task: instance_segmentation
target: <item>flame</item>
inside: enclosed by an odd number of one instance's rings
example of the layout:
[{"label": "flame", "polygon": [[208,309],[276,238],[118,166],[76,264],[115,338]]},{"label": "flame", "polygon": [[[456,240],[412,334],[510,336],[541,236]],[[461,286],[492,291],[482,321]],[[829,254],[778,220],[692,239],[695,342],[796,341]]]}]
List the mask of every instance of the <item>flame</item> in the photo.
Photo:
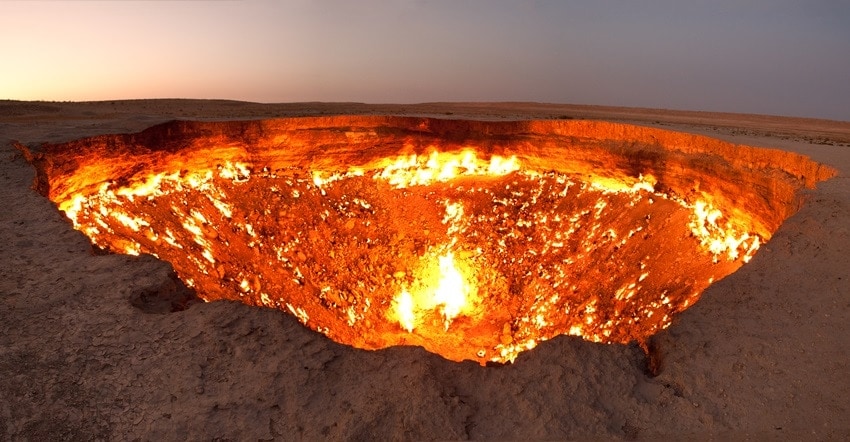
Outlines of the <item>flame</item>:
[{"label": "flame", "polygon": [[411,154],[380,159],[366,165],[349,167],[346,172],[329,174],[321,171],[313,171],[311,175],[313,182],[319,189],[341,179],[365,175],[364,170],[378,171],[373,174],[373,179],[387,182],[397,189],[434,184],[438,182],[447,182],[462,176],[503,176],[522,169],[516,156],[506,157],[493,155],[487,160],[478,157],[477,152],[472,148],[466,148],[458,152],[441,152],[435,149],[426,155]]},{"label": "flame", "polygon": [[414,302],[410,293],[406,290],[402,290],[397,297],[393,300],[394,308],[393,312],[397,320],[402,327],[409,332],[413,331],[416,318],[414,311]]},{"label": "flame", "polygon": [[391,185],[398,188],[432,184],[436,182],[446,182],[461,176],[501,176],[520,169],[519,164],[515,157],[507,158],[492,156],[489,162],[479,159],[474,151],[468,149],[457,153],[432,151],[428,156],[411,155],[389,159],[389,163],[379,172],[375,174],[374,178],[386,181]]},{"label": "flame", "polygon": [[591,180],[591,186],[606,193],[636,193],[642,191],[654,193],[657,180],[654,176],[640,174],[637,180],[630,178],[616,178],[596,177]]},{"label": "flame", "polygon": [[434,302],[438,305],[442,305],[442,313],[446,321],[446,328],[467,304],[467,297],[470,291],[470,287],[465,280],[463,276],[454,263],[454,256],[452,252],[448,252],[444,255],[439,257],[440,278],[437,286],[434,292]]},{"label": "flame", "polygon": [[412,287],[402,289],[393,301],[392,318],[403,328],[409,332],[413,332],[417,325],[422,324],[426,315],[437,312],[441,315],[446,331],[455,318],[472,310],[472,298],[475,292],[474,286],[469,282],[470,278],[457,267],[453,251],[448,251],[436,257],[436,263],[432,260],[428,262],[421,276]]},{"label": "flame", "polygon": [[[232,158],[219,160],[214,167],[187,171],[178,162],[122,182],[93,181],[87,193],[72,194],[57,204],[93,242],[127,254],[149,253],[180,261],[177,272],[206,299],[221,299],[231,293],[246,302],[285,309],[316,330],[366,347],[403,336],[402,342],[429,343],[440,350],[454,345],[475,347],[479,360],[513,361],[519,353],[559,334],[573,334],[595,342],[626,342],[633,337],[623,329],[649,333],[667,327],[673,314],[693,304],[708,279],[725,275],[723,268],[699,281],[686,281],[687,294],[662,291],[664,276],[644,270],[646,261],[670,257],[652,249],[652,257],[634,252],[645,235],[660,234],[647,211],[650,203],[690,220],[677,231],[685,238],[690,230],[700,262],[723,261],[727,269],[748,261],[765,238],[756,234],[746,213],[715,207],[708,195],[692,203],[656,190],[656,177],[575,177],[561,172],[526,170],[515,156],[481,155],[471,148],[456,151],[394,156],[336,170],[270,170]],[[426,226],[368,227],[376,212],[391,213],[387,201],[401,201],[411,193],[431,216]],[[627,250],[642,261],[624,264],[639,269],[611,275],[591,268],[601,260],[616,261],[617,250]],[[339,261],[358,267],[366,276],[355,283],[332,270]],[[379,321],[397,331],[371,341],[350,337],[368,334]],[[368,259],[344,257],[342,236],[350,236]],[[317,225],[352,232],[323,243]],[[370,193],[368,182],[380,182],[380,193],[392,187],[390,200]],[[398,246],[400,234],[416,237],[408,251]],[[249,199],[252,186],[263,188],[264,201]],[[314,254],[327,252],[331,258],[316,266]],[[290,211],[305,223],[283,219]],[[498,303],[520,299],[511,309]],[[462,350],[451,348],[452,354],[466,357]],[[284,298],[302,289],[302,297]],[[488,315],[503,313],[494,323]],[[420,187],[445,182],[434,189]],[[452,181],[469,177],[486,179]]]},{"label": "flame", "polygon": [[703,200],[697,200],[693,206],[693,216],[689,225],[694,235],[699,239],[702,246],[715,256],[716,262],[720,255],[726,254],[729,261],[735,261],[740,257],[746,264],[760,247],[761,241],[759,236],[741,230],[732,219],[723,224],[719,221],[725,218],[722,212],[710,203]]}]

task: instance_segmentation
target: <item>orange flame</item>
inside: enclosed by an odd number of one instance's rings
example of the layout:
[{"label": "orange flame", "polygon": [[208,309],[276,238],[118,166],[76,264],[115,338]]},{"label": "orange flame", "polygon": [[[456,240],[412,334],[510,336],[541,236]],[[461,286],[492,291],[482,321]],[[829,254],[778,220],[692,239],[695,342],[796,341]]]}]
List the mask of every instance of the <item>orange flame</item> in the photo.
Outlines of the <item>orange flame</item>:
[{"label": "orange flame", "polygon": [[[692,203],[656,190],[657,179],[650,175],[621,178],[590,176],[579,182],[565,174],[524,169],[515,156],[481,158],[473,149],[459,151],[395,156],[335,171],[306,169],[307,179],[275,174],[233,158],[215,167],[180,173],[172,167],[134,176],[128,182],[93,185],[89,194],[74,194],[58,204],[77,227],[98,243],[126,253],[175,253],[183,257],[183,280],[199,289],[235,289],[239,297],[290,311],[302,322],[328,334],[329,316],[314,305],[291,305],[281,294],[282,280],[291,280],[299,287],[323,287],[318,297],[338,313],[358,338],[376,316],[415,335],[406,337],[414,342],[446,340],[438,346],[449,347],[475,333],[481,343],[488,332],[496,339],[479,353],[480,360],[511,361],[520,353],[555,335],[568,333],[601,343],[625,339],[622,335],[611,336],[616,329],[643,321],[646,329],[661,329],[670,324],[669,313],[686,308],[699,296],[648,292],[659,283],[644,270],[649,254],[638,263],[640,273],[627,280],[611,278],[607,295],[581,302],[567,302],[563,299],[577,299],[582,284],[569,276],[596,275],[586,265],[598,251],[626,249],[650,229],[648,213],[644,221],[627,220],[628,230],[607,229],[604,220],[614,218],[614,202],[634,207],[641,201],[679,206],[691,220],[683,229],[691,232],[702,258],[747,262],[764,239],[753,232],[752,220],[721,205],[726,215],[711,204],[710,196]],[[353,289],[310,267],[309,247],[314,247],[310,232],[284,232],[291,235],[284,240],[268,222],[277,214],[258,208],[250,220],[227,192],[232,183],[247,187],[254,178],[275,180],[269,192],[287,194],[286,200],[307,200],[319,206],[332,200],[345,183],[330,184],[346,179],[375,180],[406,193],[436,195],[426,207],[445,211],[428,222],[444,226],[437,243],[422,241],[415,252],[406,252],[404,264],[389,261],[387,277],[352,295]],[[227,257],[228,240],[245,242],[256,256],[269,259],[257,266],[276,269],[269,281],[249,278],[251,267],[231,274]],[[364,212],[381,205],[364,192],[336,207],[347,216],[339,225],[351,231]],[[130,209],[169,195],[174,200],[164,207],[178,222],[160,225],[154,217]],[[448,182],[460,177],[505,177],[477,181],[485,191],[450,185],[451,193],[410,188]],[[521,283],[513,287],[491,281],[494,269],[520,267],[523,260],[540,264],[526,273],[510,276]],[[499,309],[494,299],[523,299],[523,308],[504,313],[495,327],[486,316]],[[553,199],[566,197],[604,196],[577,209],[566,205],[563,211]],[[634,298],[645,304],[624,314],[624,307],[635,304]],[[239,229],[215,230],[222,223],[232,223]],[[467,259],[469,250],[476,250],[481,258]],[[328,210],[320,219],[337,222]],[[396,269],[418,261],[418,269]],[[490,226],[490,236],[474,236]],[[193,204],[180,195],[193,193]],[[518,291],[501,298],[510,288]]]},{"label": "orange flame", "polygon": [[364,170],[376,171],[372,177],[376,180],[382,180],[397,188],[428,185],[438,182],[446,182],[461,176],[503,176],[522,169],[516,156],[506,157],[494,155],[487,160],[478,157],[475,150],[468,148],[458,152],[440,152],[433,149],[429,155],[419,155],[415,154],[384,158],[363,166],[351,166],[346,172],[329,174],[319,171],[312,171],[312,179],[315,185],[320,188],[335,181],[351,177],[364,175]]}]

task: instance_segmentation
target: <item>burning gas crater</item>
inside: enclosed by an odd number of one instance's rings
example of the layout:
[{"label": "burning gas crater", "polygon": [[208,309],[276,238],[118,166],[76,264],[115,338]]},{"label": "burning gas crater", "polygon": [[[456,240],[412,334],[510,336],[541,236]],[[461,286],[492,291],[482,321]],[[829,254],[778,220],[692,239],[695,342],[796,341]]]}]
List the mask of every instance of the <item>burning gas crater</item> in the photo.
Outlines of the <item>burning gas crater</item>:
[{"label": "burning gas crater", "polygon": [[564,174],[524,169],[516,157],[479,158],[473,149],[456,153],[437,152],[383,159],[376,164],[335,174],[312,170],[266,170],[226,161],[209,170],[155,172],[134,183],[105,183],[93,194],[78,194],[58,205],[94,243],[119,253],[150,253],[172,263],[183,280],[207,300],[239,298],[247,303],[288,310],[306,324],[337,341],[364,348],[379,348],[402,344],[419,345],[452,359],[509,360],[540,341],[566,332],[599,342],[625,342],[646,337],[669,324],[672,314],[689,306],[706,286],[752,256],[762,240],[739,228],[701,200],[693,205],[654,190],[652,176],[632,183],[579,181]]},{"label": "burning gas crater", "polygon": [[[613,176],[565,171],[563,166],[550,168],[520,148],[497,153],[466,140],[451,146],[400,141],[393,154],[383,151],[351,157],[342,162],[258,157],[223,139],[204,133],[204,145],[158,150],[109,143],[96,154],[75,152],[71,163],[42,155],[42,182],[49,182],[49,194],[79,230],[99,246],[117,253],[151,254],[171,263],[182,280],[207,301],[226,299],[283,310],[335,341],[370,350],[399,345],[418,345],[452,360],[510,361],[542,341],[564,333],[603,343],[641,342],[670,323],[673,316],[693,304],[705,288],[747,262],[770,234],[743,206],[730,211],[714,206],[712,194],[682,195],[662,187],[653,173]],[[287,153],[285,142],[274,151]]]}]

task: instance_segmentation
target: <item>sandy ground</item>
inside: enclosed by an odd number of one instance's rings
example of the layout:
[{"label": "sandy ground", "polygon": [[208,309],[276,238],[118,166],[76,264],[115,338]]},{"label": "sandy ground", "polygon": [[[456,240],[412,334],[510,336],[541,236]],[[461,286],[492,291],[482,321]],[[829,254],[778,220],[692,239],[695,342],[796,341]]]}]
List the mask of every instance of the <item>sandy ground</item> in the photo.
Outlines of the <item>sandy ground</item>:
[{"label": "sandy ground", "polygon": [[[21,103],[0,101],[0,440],[181,439],[285,440],[294,439],[659,439],[791,439],[844,440],[850,436],[850,275],[847,255],[850,250],[850,123],[763,116],[523,103],[394,105],[330,104],[317,103],[270,105],[219,101],[160,100],[87,103]],[[395,348],[373,352],[350,349],[308,330],[282,312],[226,302],[199,304],[178,313],[150,314],[132,305],[149,294],[171,288],[170,266],[152,258],[92,254],[88,239],[74,230],[49,201],[29,189],[35,172],[8,143],[15,139],[27,144],[63,141],[95,134],[136,131],[169,119],[239,119],[336,113],[420,115],[479,119],[578,118],[605,119],[709,135],[734,142],[798,151],[839,170],[840,175],[807,192],[804,207],[787,221],[747,266],[710,287],[698,302],[655,339],[663,359],[660,376],[647,377],[643,352],[635,346],[598,345],[570,337],[557,338],[521,355],[515,364],[499,368],[449,362],[418,348]]]}]

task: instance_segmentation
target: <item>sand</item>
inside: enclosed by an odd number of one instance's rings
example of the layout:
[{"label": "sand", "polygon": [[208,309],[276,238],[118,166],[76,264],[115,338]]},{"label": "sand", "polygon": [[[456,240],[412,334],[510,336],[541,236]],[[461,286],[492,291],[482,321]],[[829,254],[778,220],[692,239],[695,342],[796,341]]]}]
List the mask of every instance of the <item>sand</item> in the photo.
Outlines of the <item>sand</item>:
[{"label": "sand", "polygon": [[[845,439],[850,436],[850,377],[850,274],[846,256],[850,248],[850,123],[780,117],[524,103],[395,105],[327,104],[318,103],[271,105],[220,101],[142,100],[92,103],[25,103],[0,101],[0,403],[0,439],[60,440],[117,439],[494,439],[706,439]],[[806,192],[803,208],[787,220],[747,266],[711,286],[697,303],[654,339],[662,360],[659,376],[647,376],[645,354],[636,346],[600,345],[560,336],[520,355],[515,364],[499,368],[451,362],[418,348],[401,347],[371,352],[345,347],[309,330],[281,312],[228,302],[199,304],[179,313],[155,314],[133,306],[147,294],[173,286],[169,265],[152,258],[93,254],[87,238],[72,229],[53,204],[30,188],[35,172],[9,143],[14,139],[26,144],[64,141],[97,134],[136,131],[169,119],[240,119],[333,114],[387,114],[486,119],[564,118],[603,119],[707,135],[734,142],[800,152],[837,169],[840,175]]]}]

